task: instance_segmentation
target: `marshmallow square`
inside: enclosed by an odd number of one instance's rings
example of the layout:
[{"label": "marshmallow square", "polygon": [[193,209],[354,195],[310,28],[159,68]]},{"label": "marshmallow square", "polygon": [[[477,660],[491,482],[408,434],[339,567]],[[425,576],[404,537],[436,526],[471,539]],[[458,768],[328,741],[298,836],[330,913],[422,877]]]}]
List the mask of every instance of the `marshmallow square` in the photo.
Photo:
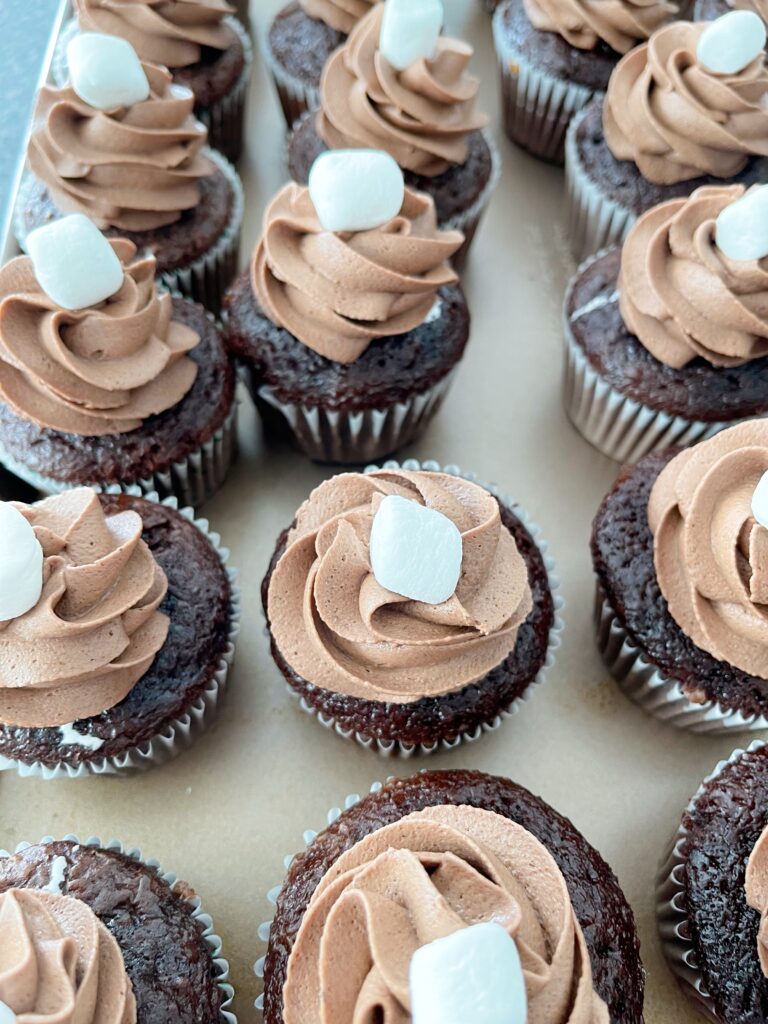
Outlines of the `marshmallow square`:
[{"label": "marshmallow square", "polygon": [[739,73],[763,53],[766,45],[766,25],[756,12],[747,10],[733,10],[721,16],[709,24],[700,37],[697,48],[697,59],[710,71],[717,74],[730,75]]},{"label": "marshmallow square", "polygon": [[444,12],[441,0],[386,0],[384,10],[379,43],[379,49],[382,55],[396,70],[404,71],[420,58],[429,59],[433,57],[444,20]]},{"label": "marshmallow square", "polygon": [[26,247],[32,259],[35,275],[41,287],[53,302],[65,310],[79,310],[98,304],[116,293],[122,287],[124,276],[122,265],[108,241],[95,225],[83,214],[73,214],[32,231],[26,239]]},{"label": "marshmallow square", "polygon": [[716,245],[731,260],[758,260],[768,257],[768,185],[753,186],[743,197],[725,207],[718,216],[716,222]]},{"label": "marshmallow square", "polygon": [[17,1018],[15,1014],[8,1005],[1,1001],[0,1002],[0,1024],[16,1024]]},{"label": "marshmallow square", "polygon": [[74,90],[83,101],[96,109],[105,110],[129,106],[148,99],[150,92],[149,82],[136,52],[129,42],[116,36],[94,33],[76,34],[67,47],[67,57],[71,83]]},{"label": "marshmallow square", "polygon": [[751,506],[752,515],[760,526],[768,529],[768,472],[763,474],[757,485],[753,494]]},{"label": "marshmallow square", "polygon": [[402,171],[394,159],[386,152],[366,149],[331,150],[320,155],[313,164],[308,181],[310,197],[322,226],[327,231],[336,232],[369,230],[381,226],[399,214],[404,200],[404,180]]},{"label": "marshmallow square", "polygon": [[43,550],[31,525],[16,507],[6,502],[0,502],[0,622],[20,617],[36,605],[41,595],[43,586]]}]

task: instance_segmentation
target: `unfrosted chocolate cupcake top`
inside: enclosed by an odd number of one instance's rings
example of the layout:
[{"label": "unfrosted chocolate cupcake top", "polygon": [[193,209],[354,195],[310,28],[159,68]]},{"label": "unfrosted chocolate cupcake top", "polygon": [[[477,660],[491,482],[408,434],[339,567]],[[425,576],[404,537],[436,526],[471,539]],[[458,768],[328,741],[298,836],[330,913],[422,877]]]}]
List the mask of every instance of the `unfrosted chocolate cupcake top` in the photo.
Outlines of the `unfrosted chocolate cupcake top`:
[{"label": "unfrosted chocolate cupcake top", "polygon": [[537,30],[559,33],[572,47],[589,51],[602,42],[618,53],[624,54],[634,47],[638,41],[648,39],[653,32],[678,11],[677,6],[664,0],[523,0],[525,11],[530,21]]},{"label": "unfrosted chocolate cupcake top", "polygon": [[301,6],[309,16],[323,22],[337,31],[348,35],[359,20],[367,14],[375,0],[300,0]]},{"label": "unfrosted chocolate cupcake top", "polygon": [[761,914],[761,919],[757,945],[760,962],[764,976],[768,978],[768,827],[761,835],[752,852],[747,867],[745,884],[747,903]]}]

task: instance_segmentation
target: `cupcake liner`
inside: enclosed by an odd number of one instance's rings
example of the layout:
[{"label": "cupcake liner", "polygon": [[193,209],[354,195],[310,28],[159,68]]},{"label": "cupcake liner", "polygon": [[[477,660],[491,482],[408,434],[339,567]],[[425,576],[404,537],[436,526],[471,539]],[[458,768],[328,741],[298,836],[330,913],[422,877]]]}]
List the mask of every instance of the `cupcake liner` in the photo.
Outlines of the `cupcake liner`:
[{"label": "cupcake liner", "polygon": [[605,249],[590,257],[583,263],[570,283],[566,295],[563,316],[565,348],[563,399],[566,412],[572,424],[581,436],[603,454],[621,463],[633,463],[652,451],[675,446],[689,446],[710,437],[739,421],[711,422],[691,420],[659,410],[624,395],[600,376],[590,363],[574,335],[568,313],[573,288],[580,276],[596,261],[604,255]]},{"label": "cupcake liner", "polygon": [[694,703],[686,696],[679,682],[667,678],[658,668],[647,661],[641,649],[632,641],[611,604],[601,584],[597,581],[594,618],[598,648],[609,671],[627,697],[653,717],[681,729],[713,735],[768,729],[768,719],[761,715],[747,715],[711,700],[701,704]]},{"label": "cupcake liner", "polygon": [[287,129],[291,129],[297,120],[309,111],[320,108],[320,89],[291,74],[279,64],[271,50],[269,42],[269,30],[267,26],[262,35],[261,55],[264,64],[272,76],[286,123]]},{"label": "cupcake liner", "polygon": [[443,230],[460,230],[465,234],[465,240],[461,247],[453,256],[451,262],[456,272],[461,272],[466,264],[469,251],[480,224],[483,215],[495,191],[501,177],[502,161],[498,148],[489,130],[484,130],[483,135],[491,156],[491,172],[487,183],[479,196],[471,206],[439,225]]},{"label": "cupcake liner", "polygon": [[[697,961],[695,949],[690,939],[691,930],[685,909],[685,886],[682,878],[685,861],[682,851],[689,835],[681,819],[681,823],[659,868],[656,892],[656,907],[658,928],[664,955],[683,992],[706,1017],[718,1024],[719,1019],[715,1013],[714,1005],[703,981]],[[694,812],[699,798],[704,794],[706,786],[720,775],[725,768],[737,762],[747,753],[751,753],[764,746],[763,741],[755,741],[746,749],[736,749],[727,760],[721,761],[710,776],[705,779],[688,805],[683,817]]]},{"label": "cupcake liner", "polygon": [[288,692],[298,703],[301,710],[319,721],[321,725],[347,740],[353,740],[361,746],[382,756],[409,759],[415,755],[426,755],[454,750],[465,744],[474,744],[487,733],[495,731],[509,718],[518,712],[531,698],[535,689],[541,685],[555,662],[557,650],[560,646],[564,622],[562,616],[565,603],[559,592],[559,584],[553,560],[548,554],[548,545],[541,539],[539,527],[530,520],[526,512],[511,498],[503,494],[497,486],[479,482],[474,474],[464,472],[456,465],[441,466],[438,462],[409,459],[401,463],[391,459],[380,466],[372,465],[365,468],[366,473],[380,469],[443,472],[481,485],[518,517],[534,540],[543,558],[554,605],[554,619],[550,631],[545,661],[537,675],[519,697],[489,720],[476,727],[473,731],[461,734],[450,740],[445,739],[430,745],[409,745],[398,742],[384,742],[343,727],[338,721],[321,713],[288,685]]},{"label": "cupcake liner", "polygon": [[571,248],[574,256],[579,263],[598,251],[623,242],[637,218],[633,212],[603,194],[589,176],[579,156],[577,141],[577,132],[584,114],[580,112],[573,117],[567,133],[565,151],[567,221]]},{"label": "cupcake liner", "polygon": [[585,106],[596,93],[585,86],[559,78],[537,68],[522,52],[511,46],[506,38],[502,22],[502,10],[498,9],[493,21],[493,32],[501,79],[502,116],[506,133],[512,141],[536,156],[561,165],[565,158],[565,138],[568,126],[575,113]]},{"label": "cupcake liner", "polygon": [[[193,898],[186,900],[192,917],[202,929],[202,936],[216,968],[216,983],[224,998],[219,1019],[220,1024],[237,1024],[237,1018],[230,1009],[234,996],[234,988],[229,982],[229,974],[230,970],[228,961],[222,954],[222,939],[215,933],[213,921],[210,915],[203,910],[201,898],[196,894]],[[157,871],[158,875],[171,889],[175,888],[177,877],[174,873],[166,871],[157,860],[144,858],[139,848],[125,848],[122,843],[114,839],[105,844],[97,837],[90,837],[83,841],[73,834],[69,834],[63,837],[63,841],[73,842],[81,846],[96,847],[121,854],[134,861]],[[32,845],[47,845],[57,841],[55,837],[45,836],[36,844],[21,841],[12,852],[0,850],[0,858],[7,858],[26,849]]]},{"label": "cupcake liner", "polygon": [[[77,765],[60,762],[53,767],[39,762],[29,763],[0,755],[0,771],[14,771],[21,777],[39,777],[47,780],[61,778],[83,778],[93,775],[126,776],[137,774],[169,762],[189,747],[194,741],[211,723],[225,692],[230,668],[234,659],[235,641],[240,629],[241,613],[241,597],[235,568],[226,567],[231,590],[231,611],[227,646],[213,676],[205,690],[193,705],[179,718],[168,724],[163,731],[142,744],[115,757],[106,757]],[[177,511],[207,537],[225,567],[229,557],[229,550],[222,546],[220,535],[212,531],[207,520],[196,518],[192,508],[180,508],[174,496],[160,502],[157,494],[143,495],[139,488],[123,489],[122,492],[145,497]],[[78,735],[71,727],[64,727],[70,740]],[[82,745],[87,747],[92,741],[92,737],[85,735]],[[107,493],[120,494],[122,489],[116,487],[108,489]]]}]

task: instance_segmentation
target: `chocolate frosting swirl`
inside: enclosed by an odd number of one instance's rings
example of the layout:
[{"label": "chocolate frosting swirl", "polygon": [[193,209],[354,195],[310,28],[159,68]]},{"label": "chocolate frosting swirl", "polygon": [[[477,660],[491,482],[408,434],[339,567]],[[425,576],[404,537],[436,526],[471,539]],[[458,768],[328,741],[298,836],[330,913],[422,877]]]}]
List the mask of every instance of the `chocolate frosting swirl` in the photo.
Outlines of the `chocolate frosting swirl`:
[{"label": "chocolate frosting swirl", "polygon": [[39,602],[27,613],[0,625],[0,723],[28,728],[57,726],[96,715],[120,702],[149,668],[167,638],[169,619],[158,611],[167,590],[167,578],[142,539],[143,520],[134,510],[106,517],[97,495],[90,488],[78,488],[30,505],[14,503],[32,527],[44,553],[43,588]]},{"label": "chocolate frosting swirl", "polygon": [[418,60],[404,71],[398,71],[383,57],[378,48],[384,9],[383,4],[376,4],[352,31],[345,45],[332,55],[325,67],[321,82],[321,105],[317,125],[320,136],[331,149],[354,148],[374,148],[388,151],[402,168],[425,176],[437,176],[451,166],[465,163],[469,152],[468,133],[486,126],[487,118],[474,111],[479,82],[465,71],[473,53],[472,47],[462,41],[440,37],[434,58]]},{"label": "chocolate frosting swirl", "polygon": [[[526,566],[509,531],[503,526],[495,497],[478,485],[443,473],[381,470],[370,474],[344,473],[321,484],[298,511],[283,554],[272,573],[268,594],[268,614],[273,639],[294,670],[308,681],[327,690],[358,698],[402,704],[454,692],[480,679],[504,660],[515,647],[518,630],[533,608]],[[369,548],[371,525],[382,498],[393,493],[441,512],[454,522],[464,539],[460,582],[451,598],[439,605],[427,605],[390,592],[377,582],[371,570]]]},{"label": "chocolate frosting swirl", "polygon": [[458,280],[448,261],[465,240],[460,231],[439,231],[434,203],[429,196],[407,190],[400,214],[379,228],[353,233],[334,233],[322,229],[307,188],[292,183],[281,190],[265,211],[262,236],[251,267],[252,288],[266,315],[320,355],[343,364],[356,361],[374,339],[407,333],[423,323],[435,305],[439,288]]},{"label": "chocolate frosting swirl", "polygon": [[58,89],[46,85],[40,92],[27,156],[33,174],[44,183],[57,207],[64,213],[83,213],[101,228],[114,227],[129,231],[150,230],[176,222],[186,210],[194,209],[201,199],[200,180],[215,172],[215,166],[201,151],[207,140],[207,128],[193,117],[194,96],[188,88],[174,84],[167,69],[143,64],[150,84],[150,98],[131,107],[102,111],[87,105],[70,86]]},{"label": "chocolate frosting swirl", "polygon": [[767,827],[754,847],[748,863],[745,882],[746,896],[748,905],[759,912],[761,916],[757,945],[758,953],[763,974],[768,978],[768,829]]},{"label": "chocolate frosting swirl", "polygon": [[759,678],[768,680],[768,530],[757,523],[751,511],[753,492],[768,467],[768,420],[758,420],[734,426],[676,456],[658,476],[649,498],[648,519],[654,539],[655,566],[659,585],[674,620],[696,645],[716,658]]},{"label": "chocolate frosting swirl", "polygon": [[523,967],[528,998],[527,1024],[609,1024],[608,1008],[594,990],[589,955],[562,874],[548,850],[531,834],[511,820],[487,810],[470,807],[436,806],[410,815],[365,837],[339,858],[314,891],[289,959],[283,1011],[285,1024],[341,1024],[378,1020],[393,1024],[410,1024],[409,962],[419,947],[475,924],[491,921],[502,925],[515,940]]},{"label": "chocolate frosting swirl", "polygon": [[716,219],[722,210],[746,194],[743,186],[699,188],[689,198],[672,200],[646,212],[634,226],[623,246],[619,286],[621,314],[627,327],[656,359],[672,367],[682,367],[699,356],[715,366],[732,367],[768,355],[768,260],[741,261],[729,259],[715,244]]},{"label": "chocolate frosting swirl", "polygon": [[75,12],[81,30],[118,36],[130,42],[142,60],[172,68],[186,67],[200,62],[202,47],[223,51],[231,45],[235,34],[223,19],[234,12],[234,8],[223,0],[75,0]]},{"label": "chocolate frosting swirl", "polygon": [[595,49],[601,41],[618,53],[624,54],[634,47],[639,40],[645,40],[671,16],[677,13],[679,7],[664,0],[523,0],[525,11],[532,25],[538,30],[558,33],[573,47],[584,50]]},{"label": "chocolate frosting swirl", "polygon": [[645,178],[657,184],[671,184],[706,175],[727,179],[741,173],[752,155],[768,156],[768,72],[762,55],[740,72],[732,75],[715,74],[698,62],[696,55],[698,42],[708,23],[675,22],[656,31],[647,44],[635,48],[620,61],[610,79],[604,105],[603,120],[606,143],[617,160],[633,160]]},{"label": "chocolate frosting swirl", "polygon": [[127,432],[138,428],[149,417],[176,406],[193,386],[198,366],[186,354],[200,342],[198,334],[172,318],[172,297],[155,291],[155,258],[136,259],[136,246],[124,239],[110,242],[125,270],[123,285],[115,295],[97,306],[75,311],[61,310],[41,288],[35,277],[32,261],[27,257],[18,257],[0,269],[0,397],[19,414],[41,426],[86,437]]},{"label": "chocolate frosting swirl", "polygon": [[136,1024],[137,1016],[134,996],[119,944],[87,905],[72,897],[31,889],[11,889],[0,895],[0,999],[16,1016],[16,1024]]},{"label": "chocolate frosting swirl", "polygon": [[375,0],[300,0],[301,6],[309,16],[324,23],[339,32],[349,34],[359,20],[367,14]]}]

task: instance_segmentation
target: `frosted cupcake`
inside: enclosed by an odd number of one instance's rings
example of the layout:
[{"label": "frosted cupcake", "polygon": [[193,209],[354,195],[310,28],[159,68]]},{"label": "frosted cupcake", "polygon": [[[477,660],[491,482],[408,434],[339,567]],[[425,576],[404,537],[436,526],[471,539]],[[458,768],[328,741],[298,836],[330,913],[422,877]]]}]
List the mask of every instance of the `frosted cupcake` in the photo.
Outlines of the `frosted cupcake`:
[{"label": "frosted cupcake", "polygon": [[743,186],[705,186],[688,198],[669,201],[642,215],[623,244],[588,260],[572,279],[565,301],[565,403],[569,416],[579,432],[607,456],[632,463],[653,449],[696,442],[737,421],[768,413],[768,241],[768,230],[754,230],[768,217],[768,188],[755,186],[746,193]]},{"label": "frosted cupcake", "polygon": [[466,71],[473,52],[466,42],[438,35],[443,14],[439,4],[431,32],[410,39],[408,11],[392,0],[376,5],[354,28],[346,44],[333,55],[323,71],[319,111],[304,118],[295,127],[289,142],[289,170],[294,181],[306,183],[314,160],[326,149],[375,148],[389,152],[402,168],[409,188],[429,194],[435,202],[440,227],[461,230],[465,236],[464,248],[457,254],[457,264],[461,267],[497,180],[498,158],[483,130],[488,120],[474,108],[479,82]]},{"label": "frosted cupcake", "polygon": [[734,12],[710,24],[677,22],[658,30],[647,43],[630,52],[613,71],[604,101],[596,98],[572,121],[568,136],[566,160],[571,247],[580,260],[608,245],[620,243],[638,216],[666,200],[685,197],[704,184],[759,184],[768,179],[768,69],[765,62],[765,25],[754,13]]}]

